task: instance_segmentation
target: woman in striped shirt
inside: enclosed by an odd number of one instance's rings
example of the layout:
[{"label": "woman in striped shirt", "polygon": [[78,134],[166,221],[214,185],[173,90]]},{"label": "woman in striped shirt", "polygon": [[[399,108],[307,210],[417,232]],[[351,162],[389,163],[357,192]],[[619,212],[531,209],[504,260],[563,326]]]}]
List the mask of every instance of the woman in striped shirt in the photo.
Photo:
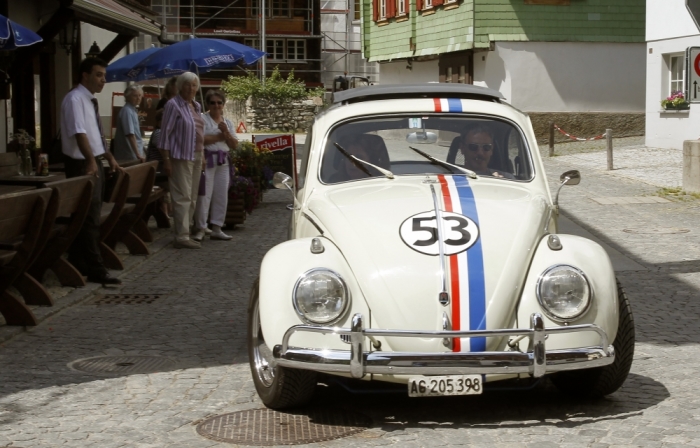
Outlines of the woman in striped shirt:
[{"label": "woman in striped shirt", "polygon": [[201,116],[201,107],[194,99],[199,86],[199,78],[194,73],[186,72],[179,76],[176,83],[178,94],[167,102],[164,109],[158,148],[163,158],[163,169],[169,177],[170,191],[172,202],[175,237],[174,248],[200,249],[201,245],[190,238],[190,226],[195,210],[202,165],[204,121]]}]

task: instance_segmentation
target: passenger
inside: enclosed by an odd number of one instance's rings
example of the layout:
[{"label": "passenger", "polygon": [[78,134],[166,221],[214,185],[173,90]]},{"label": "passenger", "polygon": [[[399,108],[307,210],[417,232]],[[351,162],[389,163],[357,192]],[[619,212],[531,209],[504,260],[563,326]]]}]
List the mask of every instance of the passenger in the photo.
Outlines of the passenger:
[{"label": "passenger", "polygon": [[483,124],[477,124],[469,127],[462,136],[460,148],[465,160],[465,167],[480,175],[514,179],[513,174],[506,172],[500,172],[489,168],[489,162],[495,149],[492,130]]}]

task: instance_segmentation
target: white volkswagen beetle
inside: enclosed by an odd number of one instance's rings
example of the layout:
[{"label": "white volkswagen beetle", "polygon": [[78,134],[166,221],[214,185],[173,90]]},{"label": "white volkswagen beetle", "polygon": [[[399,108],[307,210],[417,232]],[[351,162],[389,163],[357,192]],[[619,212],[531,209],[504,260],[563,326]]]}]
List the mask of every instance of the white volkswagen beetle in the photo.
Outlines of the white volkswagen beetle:
[{"label": "white volkswagen beetle", "polygon": [[[508,379],[539,379],[546,375],[565,393],[599,397],[614,392],[624,383],[631,366],[634,347],[634,327],[630,305],[615,278],[609,257],[599,244],[577,236],[557,234],[558,194],[551,196],[529,117],[506,103],[499,92],[473,86],[449,84],[374,86],[336,93],[331,107],[317,117],[307,138],[299,175],[295,179],[277,172],[274,186],[293,190],[294,198],[289,239],[266,253],[250,299],[248,339],[251,371],[259,397],[270,408],[300,406],[313,395],[319,372],[353,378],[406,384],[409,396],[480,395],[493,382]],[[578,171],[563,173],[561,186],[580,182]]]}]

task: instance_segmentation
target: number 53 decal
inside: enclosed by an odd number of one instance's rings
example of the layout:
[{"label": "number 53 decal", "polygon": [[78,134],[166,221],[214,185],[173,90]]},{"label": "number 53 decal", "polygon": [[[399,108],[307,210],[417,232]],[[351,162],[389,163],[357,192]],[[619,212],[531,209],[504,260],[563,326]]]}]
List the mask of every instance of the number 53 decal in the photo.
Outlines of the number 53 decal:
[{"label": "number 53 decal", "polygon": [[[400,227],[400,235],[405,244],[416,251],[429,255],[439,255],[438,235],[435,211],[429,211],[414,215],[403,222]],[[479,230],[475,222],[466,216],[455,213],[442,211],[441,215],[442,219],[441,229],[444,241],[444,247],[445,255],[453,255],[469,249],[477,240],[479,236]]]}]

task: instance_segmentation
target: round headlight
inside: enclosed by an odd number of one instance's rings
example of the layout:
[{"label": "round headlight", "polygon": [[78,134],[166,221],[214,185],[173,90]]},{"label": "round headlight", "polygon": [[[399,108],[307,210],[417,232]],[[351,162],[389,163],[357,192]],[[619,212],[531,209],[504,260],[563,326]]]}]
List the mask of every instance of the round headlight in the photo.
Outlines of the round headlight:
[{"label": "round headlight", "polygon": [[582,271],[574,267],[565,265],[559,265],[548,268],[540,277],[537,286],[537,296],[539,303],[547,316],[556,321],[571,321],[583,315],[589,307],[591,302],[591,293],[589,283]]},{"label": "round headlight", "polygon": [[294,288],[293,301],[296,311],[304,321],[317,324],[329,324],[340,318],[347,308],[349,301],[349,294],[345,283],[340,275],[328,269],[313,269],[302,275],[298,280]]}]

